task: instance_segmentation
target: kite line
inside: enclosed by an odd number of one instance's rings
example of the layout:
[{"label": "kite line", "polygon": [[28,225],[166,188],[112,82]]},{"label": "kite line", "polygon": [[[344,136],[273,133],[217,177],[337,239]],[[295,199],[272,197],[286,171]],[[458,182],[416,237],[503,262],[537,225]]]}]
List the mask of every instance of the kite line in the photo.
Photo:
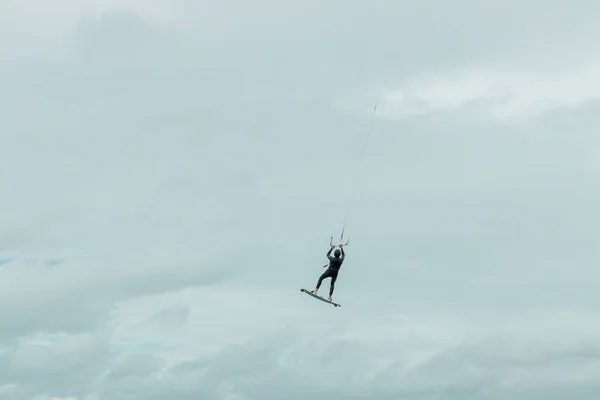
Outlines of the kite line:
[{"label": "kite line", "polygon": [[[349,200],[348,201],[347,207],[344,219],[340,238],[340,242],[343,242],[346,226],[353,202],[360,174],[365,162],[366,154],[369,141],[373,131],[372,127],[374,119],[377,110],[379,99],[374,106],[370,119],[365,140],[363,145],[361,162],[357,170]],[[350,243],[348,238],[348,240],[346,244]]]}]

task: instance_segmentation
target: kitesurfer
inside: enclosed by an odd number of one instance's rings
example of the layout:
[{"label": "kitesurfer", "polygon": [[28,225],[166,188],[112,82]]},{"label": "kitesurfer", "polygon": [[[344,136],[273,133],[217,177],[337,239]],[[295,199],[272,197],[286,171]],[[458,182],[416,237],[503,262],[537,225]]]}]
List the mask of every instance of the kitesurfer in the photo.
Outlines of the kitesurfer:
[{"label": "kitesurfer", "polygon": [[329,268],[319,277],[316,288],[311,292],[317,295],[323,279],[331,278],[329,296],[327,301],[332,301],[332,296],[334,289],[334,285],[338,275],[338,273],[345,258],[345,254],[342,243],[339,246],[340,249],[336,249],[332,258],[331,253],[336,246],[331,244],[331,249],[328,251],[327,256],[330,262],[326,266]]}]

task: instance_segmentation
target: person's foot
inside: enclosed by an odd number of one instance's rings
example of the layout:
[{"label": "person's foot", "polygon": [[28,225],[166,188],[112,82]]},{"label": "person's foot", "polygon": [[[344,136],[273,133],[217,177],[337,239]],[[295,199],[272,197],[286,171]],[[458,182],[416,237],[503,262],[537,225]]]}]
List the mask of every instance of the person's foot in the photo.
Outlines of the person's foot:
[{"label": "person's foot", "polygon": [[314,289],[311,293],[316,294],[314,295],[318,295],[318,289]]},{"label": "person's foot", "polygon": [[328,298],[328,301],[332,302],[330,301],[332,301],[332,297],[330,295]]}]

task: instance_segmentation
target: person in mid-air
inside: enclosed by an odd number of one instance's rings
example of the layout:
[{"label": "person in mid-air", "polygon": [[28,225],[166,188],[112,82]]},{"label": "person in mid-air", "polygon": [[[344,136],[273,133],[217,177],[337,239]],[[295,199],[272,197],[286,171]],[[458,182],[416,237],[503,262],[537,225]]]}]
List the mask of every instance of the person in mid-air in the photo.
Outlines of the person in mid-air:
[{"label": "person in mid-air", "polygon": [[327,256],[330,262],[329,263],[328,268],[319,278],[316,287],[316,289],[311,292],[317,295],[323,279],[331,278],[329,296],[327,301],[332,301],[332,296],[334,289],[334,285],[338,275],[338,273],[345,258],[345,253],[342,244],[339,244],[340,249],[335,250],[333,258],[331,255],[331,253],[336,246],[331,244],[331,249],[328,251]]}]

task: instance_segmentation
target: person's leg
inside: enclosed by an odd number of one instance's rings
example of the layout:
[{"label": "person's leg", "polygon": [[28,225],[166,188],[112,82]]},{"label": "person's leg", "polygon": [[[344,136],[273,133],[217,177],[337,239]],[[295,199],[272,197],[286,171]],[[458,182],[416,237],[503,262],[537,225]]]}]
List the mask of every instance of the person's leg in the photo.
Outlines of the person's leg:
[{"label": "person's leg", "polygon": [[333,273],[331,276],[331,279],[329,296],[328,300],[332,301],[332,296],[334,289],[335,282],[337,279],[337,273]]},{"label": "person's leg", "polygon": [[320,287],[324,279],[331,276],[330,274],[330,270],[328,269],[319,277],[315,290],[313,290],[314,295],[315,294],[318,294],[318,290]]}]

